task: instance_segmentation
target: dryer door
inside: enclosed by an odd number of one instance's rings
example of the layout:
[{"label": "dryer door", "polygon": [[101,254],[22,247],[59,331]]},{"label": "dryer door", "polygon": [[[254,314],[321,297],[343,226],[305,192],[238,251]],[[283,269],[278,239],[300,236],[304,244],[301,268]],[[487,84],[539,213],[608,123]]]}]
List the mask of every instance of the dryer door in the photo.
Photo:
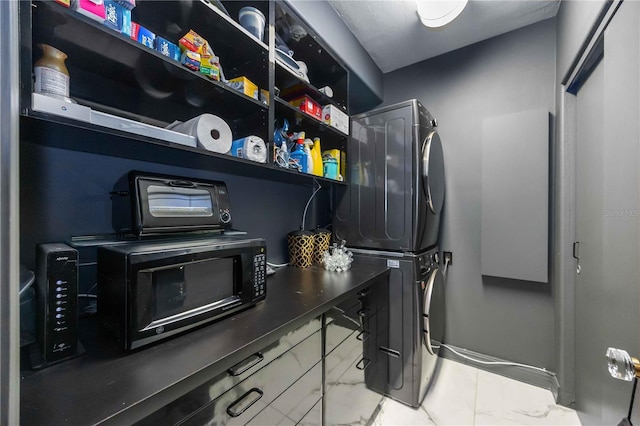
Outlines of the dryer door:
[{"label": "dryer door", "polygon": [[438,215],[443,207],[445,190],[444,160],[441,142],[439,134],[435,130],[430,132],[424,140],[422,146],[422,185],[429,208],[433,214]]},{"label": "dryer door", "polygon": [[445,305],[444,280],[442,272],[436,268],[430,274],[423,291],[422,317],[423,329],[423,343],[430,354],[437,355],[444,336],[445,314]]}]

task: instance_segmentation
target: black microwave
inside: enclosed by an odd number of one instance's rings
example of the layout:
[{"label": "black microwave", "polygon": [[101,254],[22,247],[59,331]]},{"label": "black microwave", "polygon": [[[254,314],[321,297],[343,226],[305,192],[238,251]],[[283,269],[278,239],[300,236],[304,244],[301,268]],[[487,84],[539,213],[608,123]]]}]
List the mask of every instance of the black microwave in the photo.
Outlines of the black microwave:
[{"label": "black microwave", "polygon": [[97,253],[97,306],[99,319],[106,329],[118,339],[127,350],[134,349],[229,315],[254,305],[266,297],[266,247],[264,239],[250,239],[226,236],[158,241],[143,241],[100,247]]}]

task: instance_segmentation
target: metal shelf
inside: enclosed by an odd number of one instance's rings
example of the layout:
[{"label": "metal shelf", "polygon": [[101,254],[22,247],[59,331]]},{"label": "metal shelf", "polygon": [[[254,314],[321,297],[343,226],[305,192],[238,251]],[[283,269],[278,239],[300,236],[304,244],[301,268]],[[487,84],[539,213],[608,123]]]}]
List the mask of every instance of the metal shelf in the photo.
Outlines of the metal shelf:
[{"label": "metal shelf", "polygon": [[[315,179],[319,182],[336,185],[347,185],[343,182],[302,173],[295,170],[284,169],[270,163],[258,163],[245,159],[178,144],[159,139],[107,128],[54,115],[33,111],[21,117],[21,138],[23,142],[103,155],[146,161],[153,157],[154,162],[179,166],[189,165],[189,167],[281,182],[301,184],[311,184]],[[85,143],[90,139],[92,143]]]}]

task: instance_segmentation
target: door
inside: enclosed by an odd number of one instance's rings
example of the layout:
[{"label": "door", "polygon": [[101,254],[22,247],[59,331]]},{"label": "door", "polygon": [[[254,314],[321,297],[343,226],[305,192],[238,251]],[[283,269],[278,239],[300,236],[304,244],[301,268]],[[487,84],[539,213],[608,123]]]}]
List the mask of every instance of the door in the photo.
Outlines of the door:
[{"label": "door", "polygon": [[605,31],[602,59],[577,92],[576,128],[577,136],[576,169],[576,239],[579,243],[575,253],[578,258],[576,272],[576,406],[583,424],[616,424],[626,415],[631,389],[630,383],[613,380],[608,376],[604,355],[608,346],[622,348],[637,356],[639,348],[638,281],[639,247],[638,204],[640,159],[639,140],[639,33],[638,29],[639,5],[635,2],[624,2]]},{"label": "door", "polygon": [[416,208],[415,238],[414,250],[418,251],[436,245],[439,237],[440,215],[444,204],[445,194],[445,179],[443,149],[439,134],[432,128],[420,127],[420,133],[422,141],[418,168],[419,174],[419,180],[418,184],[421,188],[416,198]]}]

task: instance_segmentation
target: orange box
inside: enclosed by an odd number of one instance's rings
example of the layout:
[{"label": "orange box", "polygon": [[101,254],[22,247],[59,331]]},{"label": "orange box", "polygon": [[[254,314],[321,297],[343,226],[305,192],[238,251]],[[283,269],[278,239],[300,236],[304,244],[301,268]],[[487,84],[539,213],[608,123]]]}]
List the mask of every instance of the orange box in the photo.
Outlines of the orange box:
[{"label": "orange box", "polygon": [[297,98],[288,102],[302,111],[311,116],[319,120],[322,120],[322,107],[318,103],[308,96],[304,94],[304,96]]}]

